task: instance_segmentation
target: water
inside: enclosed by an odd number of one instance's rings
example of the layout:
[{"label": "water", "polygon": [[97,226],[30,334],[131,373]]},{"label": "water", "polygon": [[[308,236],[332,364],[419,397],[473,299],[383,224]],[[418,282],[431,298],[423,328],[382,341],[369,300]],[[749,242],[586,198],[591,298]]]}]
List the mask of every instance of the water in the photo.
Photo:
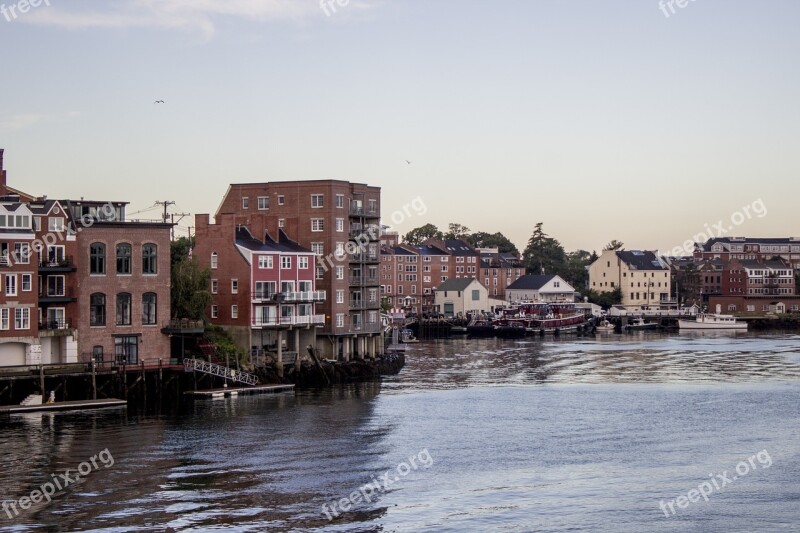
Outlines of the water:
[{"label": "water", "polygon": [[[139,416],[118,411],[24,415],[0,423],[2,500],[14,503],[48,481],[94,456],[96,464],[80,483],[10,520],[3,511],[0,528],[10,531],[571,531],[800,531],[800,429],[796,419],[800,402],[800,337],[793,335],[666,336],[644,333],[584,340],[543,341],[457,340],[415,345],[401,374],[378,383],[291,394],[196,402],[182,415]],[[719,484],[703,499],[678,507],[678,497],[713,479]],[[340,501],[367,484],[375,484],[361,495],[347,513]]]}]

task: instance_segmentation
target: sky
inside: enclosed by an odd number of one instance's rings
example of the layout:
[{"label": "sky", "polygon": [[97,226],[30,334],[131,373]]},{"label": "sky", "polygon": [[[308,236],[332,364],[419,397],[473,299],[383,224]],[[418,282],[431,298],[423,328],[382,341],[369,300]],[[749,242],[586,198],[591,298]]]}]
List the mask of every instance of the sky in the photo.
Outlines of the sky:
[{"label": "sky", "polygon": [[[383,220],[401,233],[430,222],[442,228],[455,221],[475,231],[502,232],[523,249],[537,222],[568,249],[599,250],[614,238],[629,248],[671,250],[698,236],[800,236],[795,204],[800,186],[800,60],[799,1],[690,0],[682,7],[666,0],[392,0],[47,0],[21,14],[18,2],[0,0],[0,142],[11,187],[47,196],[129,201],[133,218],[158,218],[155,201],[174,200],[173,213],[214,213],[230,182],[338,178],[382,187]],[[177,234],[185,234],[193,219],[186,218]]]}]

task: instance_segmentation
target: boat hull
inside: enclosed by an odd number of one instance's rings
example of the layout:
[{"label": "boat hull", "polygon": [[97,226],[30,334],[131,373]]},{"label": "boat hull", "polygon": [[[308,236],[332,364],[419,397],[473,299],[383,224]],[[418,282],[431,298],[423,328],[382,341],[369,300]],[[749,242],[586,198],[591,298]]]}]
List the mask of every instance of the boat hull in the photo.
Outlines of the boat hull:
[{"label": "boat hull", "polygon": [[745,331],[749,328],[746,323],[707,323],[683,320],[679,320],[678,324],[679,326],[679,330],[730,330]]}]

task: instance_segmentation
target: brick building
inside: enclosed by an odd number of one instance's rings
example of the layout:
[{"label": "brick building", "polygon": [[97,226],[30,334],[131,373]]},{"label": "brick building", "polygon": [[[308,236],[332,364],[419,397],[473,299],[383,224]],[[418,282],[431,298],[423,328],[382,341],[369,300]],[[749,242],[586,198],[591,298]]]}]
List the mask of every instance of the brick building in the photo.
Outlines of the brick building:
[{"label": "brick building", "polygon": [[275,239],[267,232],[255,237],[247,227],[236,224],[234,214],[218,215],[216,224],[210,224],[208,215],[196,217],[196,244],[193,253],[201,265],[211,270],[211,284],[212,304],[208,314],[212,322],[224,326],[238,345],[257,357],[268,351],[273,352],[302,352],[307,345],[317,346],[317,327],[324,325],[325,316],[316,311],[316,306],[326,300],[326,292],[316,290],[316,258],[312,251],[297,244],[281,228]]},{"label": "brick building", "polygon": [[373,356],[383,350],[379,291],[380,243],[380,188],[337,180],[312,180],[307,181],[273,182],[230,185],[215,216],[216,222],[223,215],[233,215],[234,224],[245,226],[254,236],[275,235],[281,230],[299,245],[310,250],[317,256],[315,274],[316,287],[325,291],[329,297],[318,305],[326,320],[317,335],[326,338],[316,343],[323,357]]},{"label": "brick building", "polygon": [[507,295],[506,291],[509,286],[526,274],[526,270],[520,258],[512,253],[500,253],[497,248],[489,249],[477,249],[480,254],[480,274],[478,278],[488,289],[490,297],[496,299],[507,300]]},{"label": "brick building", "polygon": [[793,237],[779,238],[767,238],[728,237],[710,239],[704,243],[695,243],[694,259],[717,259],[726,263],[732,260],[749,261],[757,261],[761,262],[775,259],[779,259],[789,263],[793,269],[800,269],[800,238]]}]

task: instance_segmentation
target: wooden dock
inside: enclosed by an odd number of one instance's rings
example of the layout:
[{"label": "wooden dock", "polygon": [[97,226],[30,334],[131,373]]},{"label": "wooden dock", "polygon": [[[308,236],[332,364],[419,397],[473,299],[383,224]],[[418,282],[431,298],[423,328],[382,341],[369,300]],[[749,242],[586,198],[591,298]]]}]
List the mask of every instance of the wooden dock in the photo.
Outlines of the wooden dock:
[{"label": "wooden dock", "polygon": [[127,401],[116,399],[101,399],[99,400],[66,401],[57,403],[24,406],[20,405],[0,406],[0,416],[14,414],[34,412],[56,411],[77,410],[92,410],[116,407],[121,408],[127,407]]},{"label": "wooden dock", "polygon": [[267,385],[247,387],[233,387],[213,389],[193,391],[188,391],[183,394],[188,396],[203,398],[214,398],[235,397],[241,395],[270,394],[285,392],[293,392],[295,384],[288,384],[286,385]]}]

